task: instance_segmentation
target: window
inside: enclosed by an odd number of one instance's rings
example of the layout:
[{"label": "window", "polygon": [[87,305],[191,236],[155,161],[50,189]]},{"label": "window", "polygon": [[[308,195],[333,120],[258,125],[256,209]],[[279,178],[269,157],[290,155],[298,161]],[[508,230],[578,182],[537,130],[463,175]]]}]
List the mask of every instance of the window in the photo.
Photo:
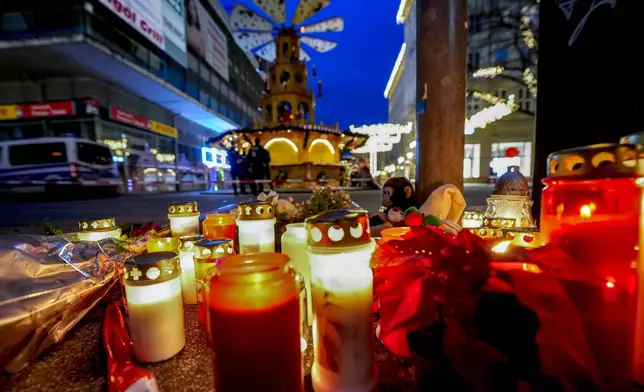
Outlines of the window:
[{"label": "window", "polygon": [[[499,176],[505,173],[509,166],[519,166],[521,173],[528,178],[532,173],[532,142],[526,141],[528,142],[516,142],[492,143],[491,150],[492,159],[490,163],[490,174],[494,176]],[[520,153],[516,156],[508,156],[509,149],[516,149]]]},{"label": "window", "polygon": [[463,177],[467,179],[468,178],[480,178],[480,144],[465,144],[463,172]]},{"label": "window", "polygon": [[42,144],[32,144],[14,145],[9,147],[9,163],[14,166],[29,165],[37,165],[63,163],[67,163],[67,155],[65,143],[46,143]]},{"label": "window", "polygon": [[94,144],[78,142],[77,147],[78,161],[86,163],[96,165],[112,165],[112,156],[110,151],[108,147]]}]

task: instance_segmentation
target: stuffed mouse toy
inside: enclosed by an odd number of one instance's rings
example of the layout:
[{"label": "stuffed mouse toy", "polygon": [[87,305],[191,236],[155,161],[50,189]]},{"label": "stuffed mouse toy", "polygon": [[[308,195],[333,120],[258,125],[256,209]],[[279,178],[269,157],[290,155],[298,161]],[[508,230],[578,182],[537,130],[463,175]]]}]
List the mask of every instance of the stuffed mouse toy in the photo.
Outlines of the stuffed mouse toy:
[{"label": "stuffed mouse toy", "polygon": [[404,212],[410,207],[416,207],[414,188],[411,182],[406,177],[392,177],[386,181],[382,189],[381,200],[382,211],[377,214],[370,217],[370,226],[373,227],[388,223],[395,225],[399,223],[404,225]]}]

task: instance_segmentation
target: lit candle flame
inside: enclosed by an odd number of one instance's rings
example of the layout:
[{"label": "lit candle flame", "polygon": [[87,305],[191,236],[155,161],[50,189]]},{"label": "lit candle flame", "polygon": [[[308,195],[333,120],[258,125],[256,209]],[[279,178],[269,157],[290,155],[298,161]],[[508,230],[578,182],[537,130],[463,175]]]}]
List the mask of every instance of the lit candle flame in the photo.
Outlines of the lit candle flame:
[{"label": "lit candle flame", "polygon": [[593,203],[588,203],[590,204],[585,204],[581,206],[580,211],[580,217],[583,219],[590,219],[593,213],[596,209],[596,205]]},{"label": "lit candle flame", "polygon": [[512,241],[511,240],[507,240],[501,242],[497,244],[491,249],[493,253],[501,254],[505,253],[509,247]]}]

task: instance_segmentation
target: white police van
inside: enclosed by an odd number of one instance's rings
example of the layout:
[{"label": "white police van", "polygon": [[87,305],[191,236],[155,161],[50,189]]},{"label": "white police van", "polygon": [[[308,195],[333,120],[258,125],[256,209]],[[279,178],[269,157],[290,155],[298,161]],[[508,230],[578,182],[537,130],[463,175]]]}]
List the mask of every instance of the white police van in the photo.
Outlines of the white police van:
[{"label": "white police van", "polygon": [[89,140],[70,137],[44,137],[0,142],[0,191],[12,193],[39,192],[75,192],[87,187],[109,194],[118,194],[121,182],[111,150],[106,145]]}]

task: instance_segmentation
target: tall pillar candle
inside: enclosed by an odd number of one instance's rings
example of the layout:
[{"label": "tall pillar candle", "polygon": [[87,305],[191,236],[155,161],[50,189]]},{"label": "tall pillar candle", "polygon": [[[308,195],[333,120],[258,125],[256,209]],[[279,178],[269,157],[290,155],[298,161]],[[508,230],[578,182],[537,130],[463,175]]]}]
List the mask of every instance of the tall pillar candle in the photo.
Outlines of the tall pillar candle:
[{"label": "tall pillar candle", "polygon": [[312,371],[313,388],[318,392],[370,392],[376,387],[378,380],[377,368],[374,362],[374,339],[372,311],[373,307],[373,276],[369,261],[376,245],[370,236],[367,213],[363,211],[333,210],[309,218],[306,223],[308,250],[311,267],[311,279],[314,317],[313,330],[315,361]]},{"label": "tall pillar candle", "polygon": [[197,304],[197,293],[195,277],[194,248],[194,244],[204,239],[199,235],[197,236],[188,236],[180,237],[179,242],[179,257],[181,269],[181,280],[183,303],[192,305]]},{"label": "tall pillar candle", "polygon": [[215,390],[221,392],[259,391],[266,392],[303,392],[301,373],[301,342],[299,334],[299,306],[294,271],[287,267],[288,257],[278,253],[260,253],[232,256],[221,260],[217,273],[211,278],[208,290],[209,328],[214,356],[214,378]]},{"label": "tall pillar candle", "polygon": [[303,307],[306,311],[301,317],[306,317],[306,322],[308,326],[312,325],[313,315],[311,293],[311,274],[308,253],[307,254],[306,232],[305,223],[293,223],[286,225],[286,232],[282,235],[281,242],[282,253],[286,255],[290,258],[290,264],[302,277],[306,291],[306,301]]},{"label": "tall pillar candle", "polygon": [[166,252],[148,253],[132,257],[125,262],[123,277],[128,308],[128,322],[134,355],[138,361],[145,363],[159,362],[169,359],[181,351],[185,345],[183,305],[181,295],[181,283],[178,253]]},{"label": "tall pillar candle", "polygon": [[191,201],[193,202],[173,202],[168,207],[168,218],[169,218],[172,237],[178,237],[194,235],[200,235],[199,214],[198,206],[197,202]]},{"label": "tall pillar candle", "polygon": [[121,236],[121,229],[116,226],[115,222],[115,218],[103,218],[99,219],[79,220],[79,231],[77,234],[79,241],[99,241],[103,239],[110,238],[119,239]]},{"label": "tall pillar candle", "polygon": [[209,269],[216,267],[219,260],[227,256],[234,254],[234,242],[230,239],[218,239],[212,240],[204,239],[194,244],[193,250],[195,278],[199,320],[204,327],[208,324],[206,315],[205,302],[203,298],[204,292],[204,280]]},{"label": "tall pillar candle", "polygon": [[264,252],[275,252],[275,210],[271,202],[253,201],[252,202],[240,203],[238,207],[237,218],[236,222],[238,227],[239,249],[240,254]]}]

